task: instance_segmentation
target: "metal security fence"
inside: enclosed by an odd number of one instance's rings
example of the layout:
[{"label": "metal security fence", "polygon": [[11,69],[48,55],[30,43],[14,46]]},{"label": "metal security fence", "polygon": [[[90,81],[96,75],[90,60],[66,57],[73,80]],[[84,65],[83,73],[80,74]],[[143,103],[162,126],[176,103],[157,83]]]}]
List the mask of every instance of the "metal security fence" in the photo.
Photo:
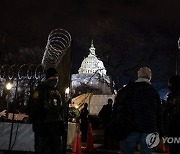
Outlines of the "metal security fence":
[{"label": "metal security fence", "polygon": [[[60,74],[61,86],[61,92],[63,92],[67,85],[68,81],[67,77],[70,71],[66,73],[64,69],[68,70],[67,63],[70,61],[66,58],[68,57],[69,59],[69,51],[71,44],[71,36],[68,31],[67,31],[63,29],[55,29],[50,32],[45,49],[44,55],[43,55],[41,64],[34,64],[12,65],[4,65],[0,66],[0,111],[7,108],[7,103],[9,108],[10,108],[15,105],[17,109],[18,108],[22,108],[22,110],[25,110],[27,104],[31,93],[38,84],[40,82],[44,80],[44,71],[48,69],[50,67],[55,67],[59,73]],[[9,83],[13,87],[9,89],[5,86]],[[59,65],[61,62],[61,68]]]},{"label": "metal security fence", "polygon": [[[7,104],[8,102],[8,107],[11,108],[15,105],[17,109],[22,110],[24,111],[28,101],[31,91],[36,87],[39,82],[43,81],[44,77],[44,70],[42,65],[29,64],[24,64],[19,66],[17,65],[8,66],[10,65],[4,65],[0,66],[0,111],[1,111],[7,108]],[[9,90],[7,87],[6,87],[8,83],[9,84],[12,86]]]}]

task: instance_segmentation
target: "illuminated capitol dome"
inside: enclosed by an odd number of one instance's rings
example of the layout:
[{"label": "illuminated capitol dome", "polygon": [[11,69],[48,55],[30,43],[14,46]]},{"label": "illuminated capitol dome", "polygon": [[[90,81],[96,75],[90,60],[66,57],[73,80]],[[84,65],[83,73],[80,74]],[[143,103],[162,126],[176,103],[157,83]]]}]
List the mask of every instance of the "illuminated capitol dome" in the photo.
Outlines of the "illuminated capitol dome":
[{"label": "illuminated capitol dome", "polygon": [[111,94],[110,83],[109,75],[108,77],[106,74],[106,70],[103,63],[100,59],[98,59],[96,54],[95,52],[95,48],[93,42],[92,40],[89,50],[90,51],[88,56],[83,60],[77,74],[72,74],[72,80],[71,84],[72,88],[77,95],[77,93],[80,94],[89,92],[105,94],[106,93]]},{"label": "illuminated capitol dome", "polygon": [[95,48],[92,40],[91,45],[91,47],[89,49],[90,53],[89,53],[88,57],[83,60],[81,66],[78,71],[80,75],[81,74],[90,74],[99,73],[101,76],[106,75],[106,70],[104,66],[102,61],[98,59],[95,53]]}]

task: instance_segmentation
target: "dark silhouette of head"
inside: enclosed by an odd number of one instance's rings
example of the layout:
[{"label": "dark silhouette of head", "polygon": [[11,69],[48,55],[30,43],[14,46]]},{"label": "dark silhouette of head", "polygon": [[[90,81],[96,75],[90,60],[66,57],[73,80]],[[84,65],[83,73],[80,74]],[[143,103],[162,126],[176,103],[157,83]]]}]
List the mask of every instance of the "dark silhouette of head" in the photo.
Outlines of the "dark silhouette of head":
[{"label": "dark silhouette of head", "polygon": [[110,97],[108,100],[108,104],[111,105],[112,105],[113,101]]},{"label": "dark silhouette of head", "polygon": [[176,92],[176,91],[180,90],[180,76],[179,75],[175,75],[171,77],[170,76],[168,83],[169,90],[172,92]]},{"label": "dark silhouette of head", "polygon": [[86,107],[88,107],[88,103],[84,103],[84,107],[88,108]]},{"label": "dark silhouette of head", "polygon": [[46,79],[49,79],[51,77],[58,76],[58,73],[55,68],[51,67],[47,69],[45,73],[46,77]]}]

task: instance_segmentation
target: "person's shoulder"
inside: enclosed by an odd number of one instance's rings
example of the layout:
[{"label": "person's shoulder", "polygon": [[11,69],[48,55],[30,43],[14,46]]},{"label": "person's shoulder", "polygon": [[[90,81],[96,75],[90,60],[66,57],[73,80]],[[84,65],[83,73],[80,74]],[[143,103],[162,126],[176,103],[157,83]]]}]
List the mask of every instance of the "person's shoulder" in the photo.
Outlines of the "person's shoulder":
[{"label": "person's shoulder", "polygon": [[120,92],[127,91],[131,89],[135,86],[135,82],[131,81],[126,85],[125,85],[120,89],[117,91]]},{"label": "person's shoulder", "polygon": [[145,90],[149,93],[150,93],[154,96],[158,97],[159,99],[160,96],[157,89],[151,84],[147,83],[144,85],[144,90]]},{"label": "person's shoulder", "polygon": [[48,87],[45,82],[41,82],[37,85],[36,89],[42,90],[43,89],[47,89]]},{"label": "person's shoulder", "polygon": [[133,88],[135,86],[136,82],[132,81],[130,81],[127,85],[126,87],[129,88]]},{"label": "person's shoulder", "polygon": [[107,104],[106,104],[102,106],[101,110],[105,110],[107,108]]},{"label": "person's shoulder", "polygon": [[85,113],[86,111],[86,109],[84,107],[81,111],[81,113]]},{"label": "person's shoulder", "polygon": [[34,90],[34,92],[38,92],[37,91],[40,93],[45,92],[43,91],[47,90],[47,87],[44,83],[43,81],[41,84],[40,82]]},{"label": "person's shoulder", "polygon": [[152,90],[156,91],[156,90],[153,85],[149,82],[150,83],[146,82],[135,82],[136,87],[140,87],[147,90],[150,89],[148,90]]},{"label": "person's shoulder", "polygon": [[106,110],[107,108],[107,104],[105,104],[104,106],[103,104],[102,110]]}]

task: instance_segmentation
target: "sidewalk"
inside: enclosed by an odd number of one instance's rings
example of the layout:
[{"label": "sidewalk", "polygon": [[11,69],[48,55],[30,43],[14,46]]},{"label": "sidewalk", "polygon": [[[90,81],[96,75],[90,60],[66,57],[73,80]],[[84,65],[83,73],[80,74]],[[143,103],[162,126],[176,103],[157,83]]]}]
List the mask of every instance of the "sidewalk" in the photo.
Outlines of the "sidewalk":
[{"label": "sidewalk", "polygon": [[[94,154],[118,154],[122,153],[120,151],[120,147],[118,147],[114,149],[105,149],[103,146],[103,139],[104,141],[103,134],[103,130],[101,129],[97,129],[93,130],[93,141],[95,150]],[[87,154],[87,152],[84,152],[84,151],[86,147],[86,143],[83,143],[81,144],[82,154]],[[72,149],[67,149],[67,154],[72,154]],[[166,153],[162,153],[154,152],[151,154],[168,154]],[[140,154],[140,152],[138,151],[136,151],[135,154]]]},{"label": "sidewalk", "polygon": [[[104,149],[102,145],[103,144],[94,144],[95,149],[96,149],[94,153],[92,154],[121,154],[120,150],[114,149]],[[82,154],[89,154],[86,152],[84,152],[85,146],[83,143],[82,148]],[[70,148],[69,151],[68,149],[66,154],[72,154],[72,152]],[[162,153],[152,152],[152,154],[168,154],[166,153]],[[133,154],[141,154],[139,153],[141,152],[137,151]]]}]

